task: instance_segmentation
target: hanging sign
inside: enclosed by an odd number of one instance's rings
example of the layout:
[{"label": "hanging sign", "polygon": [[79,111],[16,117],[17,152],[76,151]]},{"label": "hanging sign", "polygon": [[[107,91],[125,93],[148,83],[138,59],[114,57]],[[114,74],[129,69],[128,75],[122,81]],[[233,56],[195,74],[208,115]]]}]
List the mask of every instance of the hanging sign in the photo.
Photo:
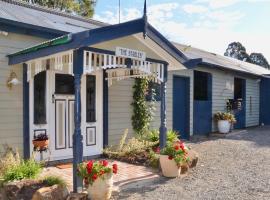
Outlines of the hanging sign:
[{"label": "hanging sign", "polygon": [[146,53],[141,51],[131,49],[120,47],[116,47],[116,56],[128,58],[144,61],[146,60]]}]

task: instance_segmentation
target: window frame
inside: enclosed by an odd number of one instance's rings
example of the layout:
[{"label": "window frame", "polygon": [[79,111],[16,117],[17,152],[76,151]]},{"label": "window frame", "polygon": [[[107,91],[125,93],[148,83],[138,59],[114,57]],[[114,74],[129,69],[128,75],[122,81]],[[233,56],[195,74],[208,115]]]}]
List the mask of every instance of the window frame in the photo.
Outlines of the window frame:
[{"label": "window frame", "polygon": [[[46,87],[47,79],[47,75],[46,71],[42,71],[34,76],[33,85],[33,117],[34,115],[33,122],[35,124],[47,124],[47,106],[46,97],[47,91],[46,93],[47,85]],[[40,112],[38,107],[42,107]],[[42,104],[44,105],[39,105]],[[40,79],[41,77],[41,81]]]},{"label": "window frame", "polygon": [[[86,121],[87,123],[96,122],[96,76],[94,75],[86,75],[86,109]],[[93,96],[94,96],[92,100],[91,98],[91,94],[88,93],[91,93],[90,89],[94,90],[93,93],[94,93]],[[91,112],[93,112],[92,114],[91,116]],[[90,97],[88,96],[90,95]],[[95,117],[92,117],[93,116]]]}]

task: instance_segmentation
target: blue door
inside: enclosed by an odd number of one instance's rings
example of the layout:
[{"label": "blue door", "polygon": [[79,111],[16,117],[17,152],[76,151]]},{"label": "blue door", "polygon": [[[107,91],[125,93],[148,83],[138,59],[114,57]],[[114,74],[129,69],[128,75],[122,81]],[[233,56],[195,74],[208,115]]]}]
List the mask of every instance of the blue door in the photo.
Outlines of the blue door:
[{"label": "blue door", "polygon": [[270,79],[268,78],[262,78],[260,86],[260,123],[266,125],[270,125]]},{"label": "blue door", "polygon": [[194,71],[194,90],[193,117],[193,129],[194,135],[209,135],[212,131],[212,75],[209,73],[198,71]]},{"label": "blue door", "polygon": [[234,112],[236,120],[237,121],[235,125],[234,126],[235,129],[240,129],[245,128],[246,120],[246,83],[245,79],[237,78],[235,78],[234,81],[234,100],[240,101],[241,103],[240,109],[235,110]]},{"label": "blue door", "polygon": [[174,76],[173,79],[173,130],[178,131],[180,135],[181,139],[189,139],[189,123],[190,119],[189,114],[189,91],[190,79],[187,77]]}]

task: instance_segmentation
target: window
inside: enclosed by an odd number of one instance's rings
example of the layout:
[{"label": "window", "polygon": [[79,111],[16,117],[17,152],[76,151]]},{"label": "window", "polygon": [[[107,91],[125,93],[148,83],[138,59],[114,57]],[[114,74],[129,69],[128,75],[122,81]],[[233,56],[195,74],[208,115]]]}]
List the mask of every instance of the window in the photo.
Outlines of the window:
[{"label": "window", "polygon": [[64,74],[56,74],[55,77],[55,93],[58,94],[63,94],[70,95],[74,94],[74,77],[70,75]]},{"label": "window", "polygon": [[243,94],[244,80],[239,78],[235,78],[234,81],[234,98],[235,100],[239,99],[243,99],[244,94],[243,96]]},{"label": "window", "polygon": [[36,75],[35,74],[34,81],[34,124],[46,124],[46,71],[43,71]]},{"label": "window", "polygon": [[161,100],[160,93],[160,85],[157,83],[150,81],[148,85],[148,89],[146,95],[146,97],[145,97],[147,101],[159,101]]},{"label": "window", "polygon": [[86,78],[86,121],[89,122],[95,122],[96,120],[96,77],[93,75],[87,75]]},{"label": "window", "polygon": [[208,73],[196,71],[194,71],[194,100],[203,101],[207,101],[208,99],[208,77],[209,77]]}]

